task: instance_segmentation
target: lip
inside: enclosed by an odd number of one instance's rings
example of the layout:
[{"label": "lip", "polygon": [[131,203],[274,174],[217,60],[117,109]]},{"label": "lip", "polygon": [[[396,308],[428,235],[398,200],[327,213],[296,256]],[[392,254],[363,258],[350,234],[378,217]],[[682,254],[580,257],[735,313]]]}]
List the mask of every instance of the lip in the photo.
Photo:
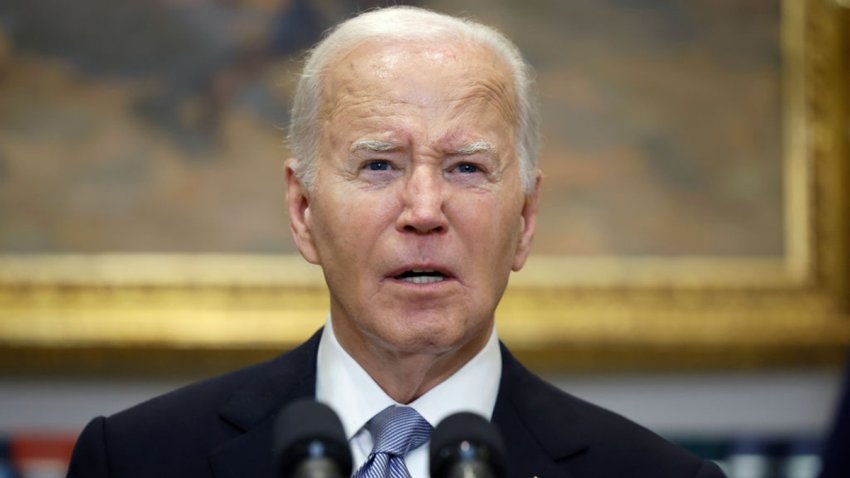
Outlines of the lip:
[{"label": "lip", "polygon": [[413,270],[429,270],[437,272],[443,275],[444,277],[443,281],[428,285],[434,285],[457,279],[456,274],[448,267],[442,264],[432,263],[409,263],[396,268],[386,274],[385,279],[397,282],[401,282],[412,285],[417,285],[398,278],[403,273]]}]

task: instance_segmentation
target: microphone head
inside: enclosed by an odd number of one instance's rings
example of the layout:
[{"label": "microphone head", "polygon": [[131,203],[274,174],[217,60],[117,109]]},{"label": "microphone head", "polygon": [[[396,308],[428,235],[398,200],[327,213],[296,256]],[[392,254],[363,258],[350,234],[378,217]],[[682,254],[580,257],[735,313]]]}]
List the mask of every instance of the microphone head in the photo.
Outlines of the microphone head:
[{"label": "microphone head", "polygon": [[473,463],[477,466],[486,464],[490,471],[485,476],[504,477],[504,445],[498,429],[491,423],[480,415],[468,412],[461,412],[449,416],[439,423],[432,434],[429,453],[430,457],[430,473],[432,478],[443,477],[454,475],[451,471],[458,465],[465,463]]},{"label": "microphone head", "polygon": [[346,477],[350,476],[352,471],[352,460],[349,447],[341,421],[333,410],[328,406],[313,400],[300,400],[290,404],[279,412],[274,424],[272,450],[278,476],[285,477],[293,476],[298,465],[308,459],[322,459],[329,460],[335,464],[339,472],[339,476]]}]

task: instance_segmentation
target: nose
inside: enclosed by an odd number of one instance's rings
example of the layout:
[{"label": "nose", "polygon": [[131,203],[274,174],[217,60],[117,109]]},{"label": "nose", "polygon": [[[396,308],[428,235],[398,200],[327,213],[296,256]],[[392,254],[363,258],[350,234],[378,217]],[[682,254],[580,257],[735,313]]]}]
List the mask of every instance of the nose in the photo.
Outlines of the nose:
[{"label": "nose", "polygon": [[402,194],[403,208],[397,222],[397,230],[421,234],[443,233],[447,228],[447,220],[443,209],[445,202],[443,184],[441,172],[425,165],[420,165],[414,168],[404,184]]}]

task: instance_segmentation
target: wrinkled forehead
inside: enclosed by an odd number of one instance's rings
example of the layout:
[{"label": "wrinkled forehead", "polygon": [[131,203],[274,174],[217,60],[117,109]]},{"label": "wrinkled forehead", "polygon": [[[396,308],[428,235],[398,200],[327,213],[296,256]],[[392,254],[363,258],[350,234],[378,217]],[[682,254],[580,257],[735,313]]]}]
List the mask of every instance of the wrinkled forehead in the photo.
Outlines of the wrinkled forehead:
[{"label": "wrinkled forehead", "polygon": [[[381,40],[367,41],[337,56],[325,74],[322,95],[322,114],[327,120],[342,107],[375,98],[381,98],[391,102],[407,103],[417,100],[416,92],[421,92],[423,103],[427,100],[423,95],[433,91],[435,84],[443,87],[447,101],[477,100],[481,103],[497,108],[503,119],[514,126],[517,118],[517,96],[511,71],[506,62],[487,45],[466,40],[451,42],[428,40]],[[403,94],[405,98],[396,98],[388,95]]]}]

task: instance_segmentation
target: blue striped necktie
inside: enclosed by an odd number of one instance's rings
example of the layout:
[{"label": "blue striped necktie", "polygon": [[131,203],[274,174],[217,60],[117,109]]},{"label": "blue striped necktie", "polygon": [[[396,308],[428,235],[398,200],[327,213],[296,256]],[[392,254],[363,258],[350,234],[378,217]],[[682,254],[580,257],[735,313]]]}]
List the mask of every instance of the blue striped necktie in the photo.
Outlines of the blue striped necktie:
[{"label": "blue striped necktie", "polygon": [[363,466],[354,474],[354,478],[410,478],[410,474],[404,462],[404,458],[408,452],[424,444],[429,438],[432,428],[429,423],[412,408],[403,406],[392,406],[375,415],[367,425],[374,442],[373,448]]}]

